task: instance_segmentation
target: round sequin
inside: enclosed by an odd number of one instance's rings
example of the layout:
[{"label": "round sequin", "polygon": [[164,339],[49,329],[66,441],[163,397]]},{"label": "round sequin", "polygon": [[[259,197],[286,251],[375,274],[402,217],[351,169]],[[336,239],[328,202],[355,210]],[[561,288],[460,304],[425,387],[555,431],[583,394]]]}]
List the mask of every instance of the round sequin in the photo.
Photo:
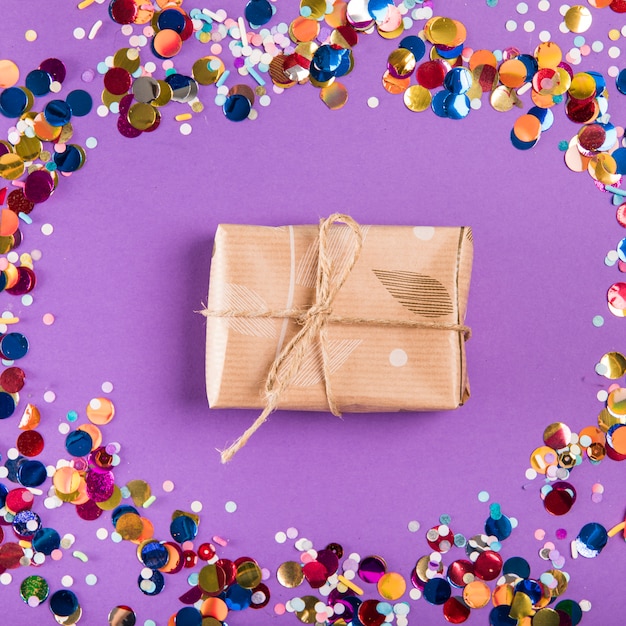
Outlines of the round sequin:
[{"label": "round sequin", "polygon": [[109,626],[135,626],[136,622],[136,615],[130,607],[124,605],[120,605],[111,609],[108,615],[108,622]]},{"label": "round sequin", "polygon": [[54,592],[49,599],[49,605],[50,609],[55,616],[68,617],[75,613],[79,607],[79,603],[77,597],[72,591],[65,589]]},{"label": "round sequin", "polygon": [[16,332],[5,334],[0,340],[0,351],[3,358],[10,360],[16,360],[24,357],[28,353],[29,345],[27,338],[23,334]]},{"label": "round sequin", "polygon": [[36,575],[25,577],[20,586],[20,595],[24,602],[32,606],[32,598],[36,599],[38,604],[45,601],[48,597],[49,593],[49,586],[47,582],[43,577]]},{"label": "round sequin", "polygon": [[43,451],[44,445],[44,440],[41,434],[35,430],[27,430],[19,434],[16,444],[17,449],[20,454],[26,457],[34,457],[38,455]]},{"label": "round sequin", "polygon": [[424,586],[423,593],[424,597],[430,604],[439,605],[445,604],[451,596],[451,586],[445,579],[439,578],[431,578]]},{"label": "round sequin", "polygon": [[87,418],[94,424],[99,425],[106,425],[112,420],[115,414],[115,409],[113,403],[108,398],[93,398],[87,406],[86,411]]},{"label": "round sequin", "polygon": [[560,481],[553,484],[549,492],[545,494],[544,501],[544,508],[553,515],[563,515],[569,512],[576,500],[576,492],[574,488],[570,483]]},{"label": "round sequin", "polygon": [[17,393],[23,388],[26,375],[25,372],[20,368],[15,366],[4,369],[0,375],[0,387],[8,393]]},{"label": "round sequin", "polygon": [[25,487],[37,487],[43,484],[47,478],[47,473],[45,465],[39,461],[35,460],[29,460],[20,463],[17,477],[21,485]]},{"label": "round sequin", "polygon": [[357,572],[358,576],[365,582],[370,583],[377,583],[386,572],[387,566],[383,558],[378,556],[370,556],[363,558],[359,564]]},{"label": "round sequin", "polygon": [[587,558],[593,558],[597,556],[607,544],[608,540],[608,535],[606,530],[600,523],[591,522],[583,526],[576,539],[575,543],[578,554]]},{"label": "round sequin", "polygon": [[32,544],[34,549],[46,555],[50,555],[55,550],[59,548],[61,540],[59,533],[55,529],[49,528],[40,528],[32,539]]}]

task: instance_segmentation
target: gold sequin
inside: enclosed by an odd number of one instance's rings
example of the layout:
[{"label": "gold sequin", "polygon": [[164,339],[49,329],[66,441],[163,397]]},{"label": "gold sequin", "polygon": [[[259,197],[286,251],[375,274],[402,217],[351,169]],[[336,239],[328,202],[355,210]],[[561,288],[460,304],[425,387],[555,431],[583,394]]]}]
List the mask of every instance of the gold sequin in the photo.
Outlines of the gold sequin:
[{"label": "gold sequin", "polygon": [[403,100],[406,107],[413,112],[420,112],[429,108],[432,100],[432,96],[429,90],[420,85],[413,85],[404,91]]},{"label": "gold sequin", "polygon": [[303,570],[300,564],[294,561],[288,561],[281,564],[278,568],[276,574],[277,580],[283,587],[290,588],[298,587],[304,580]]},{"label": "gold sequin", "polygon": [[593,20],[591,12],[587,7],[580,5],[574,5],[567,10],[564,16],[564,23],[571,32],[578,33],[584,33],[590,28]]},{"label": "gold sequin", "polygon": [[335,81],[328,86],[324,87],[320,90],[320,97],[325,104],[332,110],[336,110],[342,108],[346,103],[348,99],[348,92],[346,87],[338,81]]}]

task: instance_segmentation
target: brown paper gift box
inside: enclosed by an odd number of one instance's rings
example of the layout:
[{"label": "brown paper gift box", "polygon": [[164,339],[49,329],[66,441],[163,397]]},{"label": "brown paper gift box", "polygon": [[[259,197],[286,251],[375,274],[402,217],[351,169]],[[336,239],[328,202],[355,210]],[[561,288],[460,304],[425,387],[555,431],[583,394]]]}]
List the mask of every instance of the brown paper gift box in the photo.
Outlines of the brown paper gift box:
[{"label": "brown paper gift box", "polygon": [[[328,379],[338,408],[344,412],[419,411],[456,408],[469,397],[465,351],[464,325],[473,254],[472,231],[467,227],[361,226],[362,248],[355,264],[332,301],[332,316],[361,317],[361,323],[334,324],[331,317],[325,329]],[[320,227],[314,225],[274,227],[222,224],[216,231],[211,269],[208,302],[207,335],[206,368],[207,394],[211,408],[263,408],[266,403],[264,388],[269,369],[286,344],[302,328],[296,319],[281,317],[222,317],[219,312],[307,310],[315,301]],[[319,338],[310,342],[295,375],[280,397],[278,409],[329,410]],[[354,251],[353,232],[345,224],[334,224],[327,230],[326,244],[336,272],[344,271]],[[402,322],[419,325],[415,327],[400,326]],[[385,324],[367,322],[383,319]]]}]

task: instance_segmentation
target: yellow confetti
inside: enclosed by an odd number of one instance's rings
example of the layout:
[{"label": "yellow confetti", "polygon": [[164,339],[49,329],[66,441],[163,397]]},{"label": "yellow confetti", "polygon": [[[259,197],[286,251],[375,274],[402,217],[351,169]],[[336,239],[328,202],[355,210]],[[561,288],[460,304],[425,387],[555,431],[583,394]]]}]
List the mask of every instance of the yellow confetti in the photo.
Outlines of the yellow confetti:
[{"label": "yellow confetti", "polygon": [[83,9],[89,6],[95,2],[95,0],[83,0],[77,5],[78,7],[78,9]]},{"label": "yellow confetti", "polygon": [[609,537],[612,537],[618,534],[618,533],[626,528],[626,522],[621,522],[609,530],[607,533]]},{"label": "yellow confetti", "polygon": [[189,113],[185,113],[183,114],[179,114],[175,116],[175,120],[178,121],[183,121],[188,120],[192,118],[192,115]]},{"label": "yellow confetti", "polygon": [[363,595],[363,590],[351,581],[343,576],[342,575],[338,575],[338,581],[359,595]]}]

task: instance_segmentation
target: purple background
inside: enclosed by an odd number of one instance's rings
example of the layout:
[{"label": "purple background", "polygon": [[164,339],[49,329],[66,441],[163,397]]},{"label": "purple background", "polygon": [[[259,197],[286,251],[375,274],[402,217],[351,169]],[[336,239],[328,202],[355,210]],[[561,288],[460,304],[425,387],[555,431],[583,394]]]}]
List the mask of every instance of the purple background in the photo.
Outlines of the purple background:
[{"label": "purple background", "polygon": [[[610,528],[624,516],[623,469],[608,459],[596,468],[586,462],[571,473],[579,497],[571,513],[560,519],[545,513],[539,496],[540,478],[529,484],[524,476],[532,449],[542,444],[543,428],[553,421],[565,421],[576,431],[595,422],[602,405],[595,394],[609,385],[593,367],[604,352],[623,349],[623,322],[606,310],[606,289],[621,277],[617,269],[604,266],[604,256],[623,236],[608,195],[598,192],[589,176],[568,171],[557,145],[579,131],[557,104],[554,125],[531,152],[518,152],[510,143],[509,132],[519,112],[496,113],[487,102],[463,121],[439,119],[430,111],[414,115],[379,85],[387,56],[398,44],[373,35],[359,38],[353,73],[344,79],[350,101],[341,111],[328,111],[311,85],[295,86],[259,109],[258,120],[231,124],[213,103],[214,86],[199,89],[206,110],[191,119],[192,135],[182,136],[173,117],[189,108],[173,102],[164,108],[159,130],[130,141],[117,133],[115,115],[74,119],[74,142],[83,145],[89,135],[99,140],[82,170],[60,183],[52,199],[34,209],[20,252],[41,249],[33,305],[25,308],[18,298],[2,294],[2,307],[23,319],[17,329],[29,336],[31,351],[21,363],[28,377],[16,415],[0,424],[1,453],[16,444],[18,415],[28,401],[40,407],[46,447],[41,457],[48,465],[67,457],[58,427],[69,410],[78,410],[82,424],[89,399],[102,395],[101,382],[112,380],[116,417],[103,431],[105,441],[120,441],[122,462],[115,472],[119,486],[136,477],[150,482],[157,500],[146,513],[155,525],[155,536],[166,541],[172,511],[202,501],[200,541],[216,534],[230,539],[222,557],[252,556],[271,571],[271,602],[265,610],[230,614],[231,626],[279,620],[297,624],[295,616],[274,617],[273,605],[309,591],[281,589],[273,575],[281,561],[298,558],[292,542],[276,544],[274,534],[293,525],[319,549],[334,540],[350,552],[382,555],[391,569],[407,576],[418,558],[430,552],[423,534],[449,513],[453,531],[469,536],[482,532],[489,510],[476,496],[483,489],[520,523],[501,553],[526,557],[536,578],[552,565],[540,559],[534,529],[543,528],[565,557],[571,584],[565,597],[594,604],[582,623],[622,624],[625,542],[616,536],[597,560],[570,559],[569,544],[585,522],[596,521]],[[475,258],[468,317],[474,335],[467,348],[472,399],[450,414],[347,415],[341,420],[326,414],[277,412],[229,466],[221,466],[216,451],[240,434],[256,416],[255,411],[208,410],[204,386],[204,321],[196,312],[206,298],[212,237],[220,221],[274,225],[312,223],[334,211],[347,212],[363,224],[470,225],[474,228]],[[90,556],[83,564],[66,551],[62,561],[12,571],[14,581],[2,591],[4,619],[20,624],[55,623],[46,606],[31,610],[19,597],[19,582],[29,574],[42,574],[56,591],[64,574],[73,576],[86,624],[105,624],[108,611],[118,603],[134,607],[140,624],[151,618],[160,626],[183,605],[176,598],[188,589],[185,572],[167,578],[165,590],[156,598],[145,597],[136,586],[140,568],[133,545],[96,540],[97,527],[112,529],[108,512],[95,522],[80,521],[70,504],[49,512],[39,497],[35,507],[47,525],[77,537],[74,547]],[[80,11],[66,3],[28,1],[3,7],[1,56],[19,63],[21,80],[47,56],[63,59],[69,72],[60,97],[81,86],[99,100],[101,77],[86,85],[79,76],[128,42],[100,4]],[[467,26],[469,47],[497,49],[513,46],[531,54],[545,28],[566,52],[575,35],[559,33],[558,2],[544,14],[532,0],[527,16],[517,15],[514,2],[435,2],[435,13],[461,20]],[[608,57],[609,31],[624,24],[623,15],[593,9],[594,25],[584,37],[605,43],[605,51],[585,57],[576,71],[624,65]],[[444,624],[441,610],[422,601],[410,601],[409,623]],[[210,51],[193,38],[174,61],[178,71],[189,74],[192,62]],[[626,101],[608,76],[612,122],[623,124]],[[508,18],[536,20],[535,33],[505,32]],[[73,39],[74,27],[89,29],[98,18],[105,22],[94,41]],[[279,2],[276,20],[289,22],[296,14],[297,2]],[[474,612],[467,624],[488,624],[488,608]],[[603,502],[591,503],[592,483],[605,485]],[[241,15],[245,2],[228,2],[230,17]],[[254,82],[233,72],[226,85]],[[23,39],[28,27],[39,32],[35,43]],[[83,583],[88,572],[99,576],[95,588]],[[445,564],[464,555],[458,548],[444,557]],[[39,228],[49,221],[55,233],[45,238]],[[423,526],[416,535],[406,530],[411,519]],[[569,539],[556,541],[555,529],[566,528]],[[48,311],[57,318],[51,327],[40,321]],[[46,389],[57,393],[54,404],[42,400]],[[601,329],[591,324],[597,313],[607,320]],[[173,480],[176,490],[164,494],[163,480]],[[381,99],[377,109],[366,106],[370,95]],[[224,511],[229,499],[238,504],[235,514]],[[145,47],[141,61],[155,60]],[[227,51],[221,56],[233,70]],[[51,97],[36,100],[41,108]]]}]

